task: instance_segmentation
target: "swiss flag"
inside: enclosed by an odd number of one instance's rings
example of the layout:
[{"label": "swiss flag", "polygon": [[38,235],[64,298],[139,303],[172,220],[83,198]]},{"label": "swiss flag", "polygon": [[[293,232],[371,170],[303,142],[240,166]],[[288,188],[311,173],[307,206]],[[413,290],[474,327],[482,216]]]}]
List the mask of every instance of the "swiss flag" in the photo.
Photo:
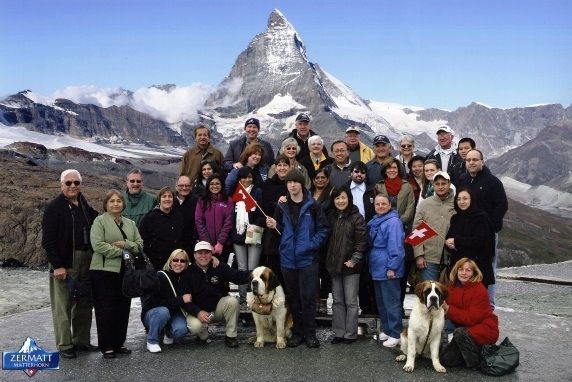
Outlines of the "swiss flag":
[{"label": "swiss flag", "polygon": [[413,246],[416,246],[433,237],[438,235],[438,233],[428,225],[425,221],[421,221],[421,222],[411,233],[405,240],[405,242]]},{"label": "swiss flag", "polygon": [[245,203],[245,207],[246,211],[251,211],[255,209],[257,205],[256,201],[255,201],[249,193],[242,185],[239,181],[237,184],[236,190],[232,196],[232,200],[235,202],[243,201]]}]

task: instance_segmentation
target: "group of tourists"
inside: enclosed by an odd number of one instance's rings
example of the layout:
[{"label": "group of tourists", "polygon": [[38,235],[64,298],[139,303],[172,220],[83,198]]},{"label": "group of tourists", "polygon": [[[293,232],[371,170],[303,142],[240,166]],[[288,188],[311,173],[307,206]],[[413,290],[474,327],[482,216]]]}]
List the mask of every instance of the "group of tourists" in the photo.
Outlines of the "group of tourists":
[{"label": "group of tourists", "polygon": [[[328,148],[321,137],[310,128],[310,117],[303,112],[275,155],[270,143],[260,138],[260,120],[251,117],[245,122],[244,134],[231,142],[225,155],[211,143],[210,129],[202,124],[194,129],[195,145],[184,153],[175,189],[162,187],[155,196],[143,189],[143,173],[135,168],[127,174],[125,190],[110,190],[105,197],[101,216],[90,206],[81,193],[82,176],[76,170],[65,170],[60,177],[62,193],[47,206],[43,220],[43,243],[50,265],[50,293],[57,347],[64,358],[75,358],[77,351],[99,349],[106,359],[131,352],[124,346],[131,300],[121,294],[121,282],[125,271],[124,256],[144,253],[159,273],[160,290],[142,297],[142,321],[147,331],[147,350],[161,352],[160,342],[167,346],[192,332],[198,345],[207,344],[209,322],[226,322],[226,346],[238,347],[236,325],[240,311],[247,311],[246,300],[249,272],[261,264],[271,268],[282,282],[293,317],[293,333],[287,344],[290,348],[304,343],[311,348],[321,347],[316,335],[316,315],[325,313],[327,296],[332,293],[332,344],[350,344],[357,340],[359,315],[374,314],[381,318],[383,347],[397,347],[402,329],[404,297],[408,287],[421,280],[439,280],[440,273],[450,272],[447,314],[454,328],[468,328],[462,334],[478,346],[496,341],[499,327],[492,324],[498,236],[508,202],[501,182],[484,165],[483,155],[471,137],[454,142],[451,127],[443,125],[436,130],[438,144],[427,156],[416,155],[414,138],[405,134],[400,140],[395,157],[390,139],[384,135],[374,136],[372,148],[360,141],[360,129],[352,126],[345,131],[345,138],[333,142]],[[437,234],[413,247],[406,238],[423,234],[416,228],[422,223],[432,228]],[[98,335],[98,348],[89,343],[92,305],[95,312]],[[229,282],[239,285],[238,299],[229,295]],[[72,284],[81,285],[86,293],[69,293]],[[485,329],[472,330],[484,320],[489,320]],[[451,363],[459,361],[452,349],[448,352]],[[226,264],[233,252],[236,265]],[[481,298],[487,292],[487,307]]]}]

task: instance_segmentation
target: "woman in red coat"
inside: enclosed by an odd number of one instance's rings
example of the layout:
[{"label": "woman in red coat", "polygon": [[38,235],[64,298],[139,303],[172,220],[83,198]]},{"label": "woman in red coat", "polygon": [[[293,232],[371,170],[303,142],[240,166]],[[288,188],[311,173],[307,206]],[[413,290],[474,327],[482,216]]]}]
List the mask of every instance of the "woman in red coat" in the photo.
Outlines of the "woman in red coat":
[{"label": "woman in red coat", "polygon": [[475,262],[467,258],[461,258],[453,267],[450,273],[451,284],[449,285],[447,301],[442,305],[446,313],[446,317],[454,325],[453,338],[440,354],[440,361],[445,366],[464,366],[471,368],[478,366],[481,347],[488,344],[495,344],[499,335],[498,318],[493,312],[490,304],[487,290],[482,281],[483,276]]}]

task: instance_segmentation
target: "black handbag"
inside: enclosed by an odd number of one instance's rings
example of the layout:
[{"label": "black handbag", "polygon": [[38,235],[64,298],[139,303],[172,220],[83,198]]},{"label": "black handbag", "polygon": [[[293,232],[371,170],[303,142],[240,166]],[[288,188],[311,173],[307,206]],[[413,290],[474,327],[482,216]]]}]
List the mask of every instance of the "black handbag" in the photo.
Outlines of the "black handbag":
[{"label": "black handbag", "polygon": [[130,254],[127,259],[124,259],[125,267],[125,272],[122,283],[122,292],[124,296],[129,298],[140,297],[158,290],[160,285],[160,281],[157,273],[148,258],[143,252],[136,259]]},{"label": "black handbag", "polygon": [[485,374],[495,376],[500,376],[508,374],[514,371],[519,366],[519,351],[510,341],[507,336],[499,345],[484,345],[481,350],[480,359],[480,371]]}]

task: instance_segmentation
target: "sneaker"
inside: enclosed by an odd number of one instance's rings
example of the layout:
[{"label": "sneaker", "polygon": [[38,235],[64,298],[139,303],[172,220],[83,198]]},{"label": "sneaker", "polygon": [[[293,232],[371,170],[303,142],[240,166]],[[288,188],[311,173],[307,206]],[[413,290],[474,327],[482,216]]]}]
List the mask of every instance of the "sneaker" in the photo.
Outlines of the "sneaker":
[{"label": "sneaker", "polygon": [[383,341],[383,346],[389,348],[393,348],[400,344],[400,339],[391,337],[389,337],[384,343]]},{"label": "sneaker", "polygon": [[231,337],[225,336],[225,345],[230,348],[237,348],[239,345],[236,337]]},{"label": "sneaker", "polygon": [[166,345],[172,345],[174,343],[174,339],[166,335],[165,335],[163,339],[163,344]]},{"label": "sneaker", "polygon": [[[384,332],[380,332],[379,335],[379,340],[381,341],[385,341],[389,339],[390,337],[386,334]],[[377,333],[373,335],[373,339],[376,340],[378,340],[378,335]]]},{"label": "sneaker", "polygon": [[161,346],[160,348],[159,344],[152,344],[148,342],[147,343],[147,350],[152,353],[158,353],[162,351]]}]

